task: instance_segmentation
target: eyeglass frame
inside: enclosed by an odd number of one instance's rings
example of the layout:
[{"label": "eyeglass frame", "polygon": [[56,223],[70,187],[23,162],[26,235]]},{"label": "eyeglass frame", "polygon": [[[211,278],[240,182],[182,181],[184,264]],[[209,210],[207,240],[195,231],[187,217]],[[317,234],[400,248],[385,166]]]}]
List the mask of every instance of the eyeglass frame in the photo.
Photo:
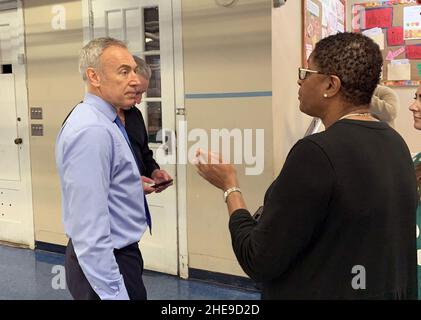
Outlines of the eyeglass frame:
[{"label": "eyeglass frame", "polygon": [[[318,74],[322,74],[326,75],[328,74],[325,74],[319,71],[303,68],[299,67],[298,70],[298,79],[301,80],[305,80],[307,77],[308,73]],[[305,72],[304,77],[301,77],[301,75],[303,71]]]}]

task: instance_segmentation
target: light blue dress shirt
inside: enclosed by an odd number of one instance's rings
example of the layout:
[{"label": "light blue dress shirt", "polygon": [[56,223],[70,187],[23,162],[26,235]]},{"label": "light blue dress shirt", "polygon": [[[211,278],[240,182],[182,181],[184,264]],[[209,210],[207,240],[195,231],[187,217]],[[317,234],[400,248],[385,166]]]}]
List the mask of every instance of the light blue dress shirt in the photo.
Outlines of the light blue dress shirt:
[{"label": "light blue dress shirt", "polygon": [[133,154],[122,133],[114,121],[117,116],[116,111],[111,105],[95,95],[87,93],[83,101],[72,112],[58,135],[56,146],[56,161],[61,182],[63,222],[66,234],[71,239],[80,265],[91,286],[101,299],[129,299],[128,294],[113,253],[114,248],[119,249],[139,241],[147,227],[145,211],[143,187],[140,174]]}]

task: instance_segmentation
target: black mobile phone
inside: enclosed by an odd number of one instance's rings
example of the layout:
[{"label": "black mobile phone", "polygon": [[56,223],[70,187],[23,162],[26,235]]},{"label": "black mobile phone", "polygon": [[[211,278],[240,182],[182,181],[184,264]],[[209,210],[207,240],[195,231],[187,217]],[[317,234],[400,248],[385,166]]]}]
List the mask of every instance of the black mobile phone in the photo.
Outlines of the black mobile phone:
[{"label": "black mobile phone", "polygon": [[163,186],[164,186],[173,182],[173,179],[171,179],[169,180],[163,181],[159,183],[155,184],[150,187],[154,188],[157,188]]},{"label": "black mobile phone", "polygon": [[252,216],[254,219],[254,220],[258,222],[260,219],[262,215],[263,210],[263,206],[260,206],[257,210]]}]

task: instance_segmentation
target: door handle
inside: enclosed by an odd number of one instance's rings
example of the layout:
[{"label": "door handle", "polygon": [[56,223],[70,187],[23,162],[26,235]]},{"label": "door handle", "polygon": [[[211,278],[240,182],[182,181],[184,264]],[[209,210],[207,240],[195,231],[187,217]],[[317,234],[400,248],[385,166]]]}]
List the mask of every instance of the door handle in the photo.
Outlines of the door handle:
[{"label": "door handle", "polygon": [[165,131],[165,143],[164,147],[166,155],[172,154],[172,142],[171,131]]},{"label": "door handle", "polygon": [[160,149],[164,151],[166,156],[175,154],[176,146],[176,133],[171,130],[167,129],[163,129],[163,133],[162,144],[160,148]]},{"label": "door handle", "polygon": [[22,138],[16,138],[14,141],[15,144],[18,145],[23,143],[23,142]]}]

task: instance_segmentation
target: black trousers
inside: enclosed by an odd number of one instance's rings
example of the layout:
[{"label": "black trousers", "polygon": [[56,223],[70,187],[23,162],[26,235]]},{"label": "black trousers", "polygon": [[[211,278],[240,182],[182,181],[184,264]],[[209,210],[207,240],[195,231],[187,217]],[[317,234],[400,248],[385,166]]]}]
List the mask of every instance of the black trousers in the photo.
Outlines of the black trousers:
[{"label": "black trousers", "polygon": [[[143,268],[143,260],[137,242],[121,249],[114,249],[114,255],[120,271],[123,277],[124,281],[130,300],[147,300],[147,294],[142,278]],[[67,286],[72,296],[76,300],[101,300],[89,283],[80,266],[75,252],[73,246],[71,239],[70,239],[66,249],[65,262],[66,278]]]}]

